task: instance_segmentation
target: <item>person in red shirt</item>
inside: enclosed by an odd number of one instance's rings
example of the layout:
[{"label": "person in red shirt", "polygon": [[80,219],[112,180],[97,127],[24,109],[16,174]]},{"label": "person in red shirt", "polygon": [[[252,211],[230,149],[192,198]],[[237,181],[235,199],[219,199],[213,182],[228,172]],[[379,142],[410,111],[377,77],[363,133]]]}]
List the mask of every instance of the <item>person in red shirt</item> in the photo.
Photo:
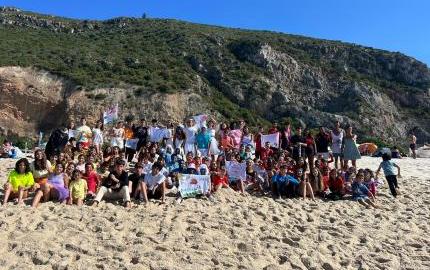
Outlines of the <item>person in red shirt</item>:
[{"label": "person in red shirt", "polygon": [[321,172],[323,185],[322,188],[322,193],[325,194],[329,191],[329,168],[327,167],[323,168],[322,168]]},{"label": "person in red shirt", "polygon": [[279,132],[278,127],[278,123],[274,122],[276,123],[273,123],[272,127],[270,128],[268,132],[269,134],[273,134]]},{"label": "person in red shirt", "polygon": [[223,148],[224,152],[226,152],[231,149],[234,148],[234,142],[232,138],[225,132],[222,134],[221,141],[221,147]]},{"label": "person in red shirt", "polygon": [[82,178],[86,180],[88,188],[88,195],[95,197],[99,183],[99,178],[98,174],[94,171],[94,168],[92,163],[86,163],[85,166],[85,172],[82,176]]},{"label": "person in red shirt", "polygon": [[215,192],[219,190],[221,188],[229,188],[228,178],[226,170],[227,169],[223,166],[222,165],[216,174],[215,172],[212,176],[212,186],[213,192]]},{"label": "person in red shirt", "polygon": [[329,188],[331,193],[327,196],[333,200],[337,200],[342,198],[345,194],[345,189],[344,184],[345,182],[342,176],[339,175],[336,169],[332,169],[329,174],[329,182],[328,180]]},{"label": "person in red shirt", "polygon": [[271,157],[273,155],[273,151],[270,147],[270,143],[268,142],[266,142],[265,146],[261,148],[260,153],[260,159],[263,161],[267,161],[269,157]]},{"label": "person in red shirt", "polygon": [[260,154],[262,146],[261,145],[261,136],[263,135],[264,129],[263,127],[259,127],[258,133],[254,136],[255,144],[255,154],[257,158],[260,158]]}]

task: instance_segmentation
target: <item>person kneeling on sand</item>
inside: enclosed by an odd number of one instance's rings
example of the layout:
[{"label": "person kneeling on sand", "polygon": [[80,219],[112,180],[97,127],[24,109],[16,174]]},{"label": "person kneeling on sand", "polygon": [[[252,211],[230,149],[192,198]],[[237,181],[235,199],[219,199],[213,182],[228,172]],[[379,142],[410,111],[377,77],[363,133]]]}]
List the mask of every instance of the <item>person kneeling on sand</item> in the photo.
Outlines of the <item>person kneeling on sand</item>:
[{"label": "person kneeling on sand", "polygon": [[130,200],[130,196],[128,186],[129,182],[127,173],[124,169],[125,165],[125,161],[119,158],[115,163],[115,168],[103,182],[101,187],[97,193],[94,201],[93,206],[97,206],[103,198],[110,199],[118,199],[122,198],[125,204],[125,207],[129,208],[131,205]]},{"label": "person kneeling on sand", "polygon": [[166,177],[161,173],[162,165],[156,161],[152,166],[151,173],[145,174],[144,181],[140,181],[140,188],[144,198],[145,203],[148,203],[148,198],[159,199],[161,198],[161,203],[165,203],[166,181]]},{"label": "person kneeling on sand", "polygon": [[26,158],[22,158],[16,162],[14,170],[9,173],[8,179],[4,186],[4,193],[3,206],[8,202],[9,197],[18,198],[18,204],[24,204],[23,199],[27,197],[28,193],[28,190],[33,188],[34,184],[34,179],[30,167],[28,160]]}]

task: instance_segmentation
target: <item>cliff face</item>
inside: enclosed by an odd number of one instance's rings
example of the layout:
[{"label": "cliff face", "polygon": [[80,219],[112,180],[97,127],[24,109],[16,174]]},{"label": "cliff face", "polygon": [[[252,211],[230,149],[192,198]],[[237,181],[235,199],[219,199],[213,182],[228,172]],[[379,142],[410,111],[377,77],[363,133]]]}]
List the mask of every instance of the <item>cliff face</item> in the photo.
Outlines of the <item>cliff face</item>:
[{"label": "cliff face", "polygon": [[185,117],[202,112],[214,114],[221,118],[244,118],[253,125],[291,118],[312,127],[322,125],[331,127],[335,119],[354,126],[360,135],[371,135],[395,143],[404,143],[406,135],[411,131],[415,132],[420,142],[430,141],[430,71],[426,65],[408,56],[351,44],[259,31],[246,31],[192,24],[177,21],[119,18],[106,21],[78,21],[23,12],[3,7],[0,11],[0,36],[5,42],[0,43],[0,66],[7,66],[0,69],[0,98],[3,105],[0,111],[0,126],[22,135],[34,134],[37,130],[48,130],[70,118],[88,114],[95,120],[106,105],[118,102],[124,116],[169,119],[180,121]]},{"label": "cliff face", "polygon": [[2,105],[0,109],[0,132],[4,135],[12,134],[29,137],[35,137],[39,131],[48,132],[55,128],[66,125],[69,120],[76,119],[85,115],[90,123],[95,123],[101,116],[104,109],[113,104],[119,104],[122,117],[128,117],[133,116],[136,121],[142,117],[149,119],[155,117],[163,121],[175,121],[180,122],[184,118],[196,112],[205,112],[210,113],[208,103],[202,98],[201,89],[197,88],[191,91],[169,94],[155,93],[140,93],[138,98],[130,94],[131,89],[117,88],[101,88],[95,89],[89,93],[82,89],[76,87],[62,78],[45,71],[36,70],[32,68],[10,67],[0,67],[0,101]]}]

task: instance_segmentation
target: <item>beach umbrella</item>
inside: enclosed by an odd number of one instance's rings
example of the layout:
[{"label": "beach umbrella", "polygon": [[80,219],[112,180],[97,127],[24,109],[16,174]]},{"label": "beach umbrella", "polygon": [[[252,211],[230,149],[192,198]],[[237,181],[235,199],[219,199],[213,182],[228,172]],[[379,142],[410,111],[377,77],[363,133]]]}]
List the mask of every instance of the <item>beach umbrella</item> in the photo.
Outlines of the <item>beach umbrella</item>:
[{"label": "beach umbrella", "polygon": [[372,143],[361,143],[358,148],[360,152],[360,153],[365,154],[371,154],[375,153],[378,148],[376,144]]}]

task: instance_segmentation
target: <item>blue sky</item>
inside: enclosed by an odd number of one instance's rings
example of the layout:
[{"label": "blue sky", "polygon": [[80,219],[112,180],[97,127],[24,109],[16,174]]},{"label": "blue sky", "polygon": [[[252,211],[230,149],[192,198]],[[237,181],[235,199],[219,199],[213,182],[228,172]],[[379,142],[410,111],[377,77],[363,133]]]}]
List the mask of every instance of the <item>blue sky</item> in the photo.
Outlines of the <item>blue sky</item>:
[{"label": "blue sky", "polygon": [[195,0],[79,0],[0,0],[0,6],[15,6],[25,10],[67,17],[91,19],[104,19],[121,16],[132,16],[139,17],[144,13],[153,18],[171,18],[200,23],[240,28],[270,30],[319,38],[345,41],[388,50],[401,52],[414,57],[430,66],[430,1],[426,0],[315,0],[266,0],[262,1],[244,0],[217,0],[213,1]]}]

